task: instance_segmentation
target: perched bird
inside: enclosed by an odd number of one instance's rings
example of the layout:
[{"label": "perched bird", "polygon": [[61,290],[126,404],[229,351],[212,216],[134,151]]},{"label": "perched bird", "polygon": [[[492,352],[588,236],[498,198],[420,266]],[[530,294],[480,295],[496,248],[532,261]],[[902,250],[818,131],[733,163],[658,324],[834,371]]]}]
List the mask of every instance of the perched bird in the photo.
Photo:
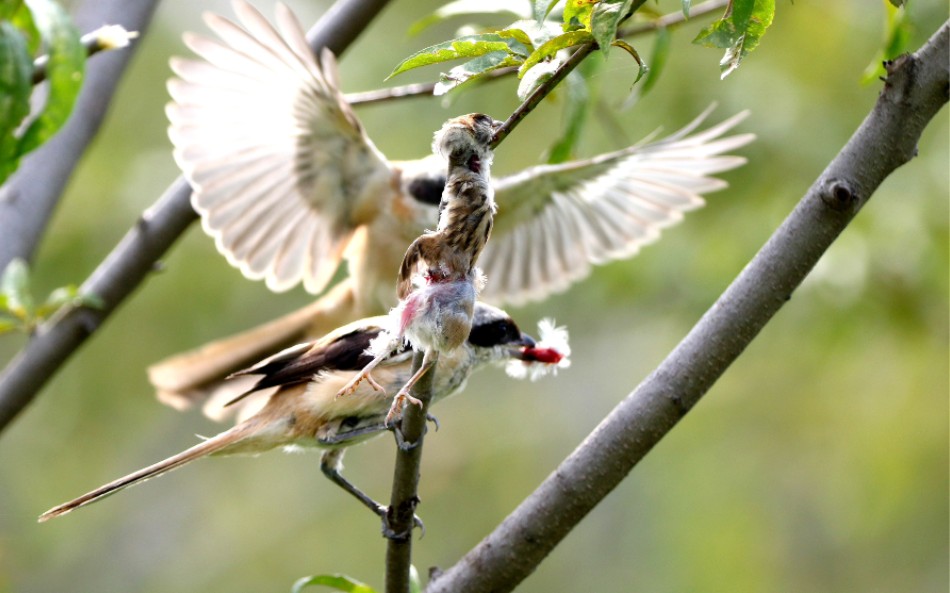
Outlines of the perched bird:
[{"label": "perched bird", "polygon": [[[205,456],[261,452],[283,446],[316,447],[326,449],[320,462],[323,472],[380,516],[386,510],[343,478],[340,471],[344,448],[385,432],[386,415],[393,395],[411,375],[412,353],[404,348],[377,366],[376,377],[383,390],[379,392],[364,386],[345,398],[335,397],[340,388],[368,362],[367,347],[383,330],[387,317],[372,317],[343,326],[314,342],[301,344],[283,351],[237,374],[255,379],[250,390],[236,400],[259,399],[253,407],[244,410],[245,418],[233,427],[178,454],[102,486],[76,499],[55,507],[40,516],[41,522],[94,502],[118,491]],[[474,370],[487,364],[507,362],[509,374],[516,377],[553,371],[568,364],[569,349],[565,330],[543,323],[540,343],[522,332],[506,312],[489,305],[476,303],[472,328],[464,344],[442,356],[433,387],[433,402],[458,392]]]},{"label": "perched bird", "polygon": [[[183,408],[226,375],[277,349],[324,333],[352,319],[387,312],[398,300],[391,280],[411,240],[435,224],[446,175],[443,161],[434,156],[412,161],[390,161],[377,149],[339,88],[336,62],[328,50],[315,58],[294,15],[282,3],[276,6],[276,28],[244,0],[233,2],[240,25],[213,13],[204,19],[220,41],[186,33],[184,41],[201,59],[173,59],[168,114],[175,158],[194,190],[192,200],[205,229],[223,255],[249,279],[262,279],[276,292],[300,285],[321,298],[306,307],[271,322],[154,364],[148,374],[163,401]],[[587,276],[592,265],[632,256],[690,210],[704,204],[700,195],[727,186],[710,175],[740,166],[746,159],[724,154],[752,141],[752,134],[724,136],[747,115],[743,112],[703,131],[697,131],[708,111],[673,135],[584,160],[534,167],[492,181],[498,207],[493,234],[478,263],[491,280],[479,298],[498,304],[538,300]],[[342,281],[326,289],[344,260],[347,272]]]},{"label": "perched bird", "polygon": [[476,294],[485,284],[475,263],[490,238],[495,207],[490,179],[490,170],[493,154],[490,146],[494,133],[502,124],[483,114],[469,114],[451,119],[437,132],[433,144],[433,151],[446,159],[448,172],[440,204],[439,222],[436,231],[426,231],[409,245],[399,270],[396,290],[401,302],[390,313],[390,328],[372,343],[370,350],[375,358],[341,390],[339,396],[349,394],[366,378],[374,388],[380,388],[369,374],[375,367],[407,342],[416,350],[424,353],[422,364],[395,396],[387,421],[391,421],[401,410],[406,400],[420,406],[422,402],[408,393],[416,382],[437,363],[440,354],[450,352],[463,344],[471,332]]}]

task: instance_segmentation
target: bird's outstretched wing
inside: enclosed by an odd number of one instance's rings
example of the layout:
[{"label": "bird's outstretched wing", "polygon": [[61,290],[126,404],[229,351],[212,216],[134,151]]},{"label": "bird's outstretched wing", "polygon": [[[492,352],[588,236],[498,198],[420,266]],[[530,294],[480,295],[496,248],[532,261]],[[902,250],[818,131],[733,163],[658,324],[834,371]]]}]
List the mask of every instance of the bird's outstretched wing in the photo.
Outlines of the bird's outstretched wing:
[{"label": "bird's outstretched wing", "polygon": [[185,42],[202,60],[172,59],[172,68],[177,76],[167,84],[173,100],[167,107],[175,158],[193,188],[192,204],[201,215],[204,230],[214,238],[218,249],[249,279],[264,279],[271,290],[284,291],[302,282],[309,292],[321,293],[333,275],[355,228],[371,219],[380,188],[388,188],[391,166],[368,138],[356,116],[339,91],[334,57],[325,50],[318,65],[295,16],[282,4],[277,4],[276,28],[246,2],[239,0],[233,4],[241,26],[216,14],[204,14],[205,21],[221,42],[186,33]]},{"label": "bird's outstretched wing", "polygon": [[663,139],[581,161],[533,167],[495,182],[495,199],[498,206],[493,234],[478,263],[489,280],[480,297],[490,302],[517,304],[546,297],[587,276],[592,265],[632,256],[640,247],[657,239],[662,229],[681,220],[684,212],[703,205],[701,194],[725,188],[727,183],[709,176],[744,164],[744,157],[722,155],[755,139],[752,133],[721,137],[748,115],[746,111],[708,129],[694,134],[712,107],[680,131]]}]

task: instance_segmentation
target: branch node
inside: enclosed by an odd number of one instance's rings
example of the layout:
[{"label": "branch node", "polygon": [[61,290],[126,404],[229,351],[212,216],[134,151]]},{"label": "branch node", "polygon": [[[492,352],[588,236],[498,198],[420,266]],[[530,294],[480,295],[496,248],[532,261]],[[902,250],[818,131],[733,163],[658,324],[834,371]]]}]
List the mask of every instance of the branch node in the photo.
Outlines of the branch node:
[{"label": "branch node", "polygon": [[857,193],[846,181],[839,179],[830,179],[825,181],[819,194],[822,200],[828,207],[837,212],[848,212],[853,210],[857,207],[859,200]]}]

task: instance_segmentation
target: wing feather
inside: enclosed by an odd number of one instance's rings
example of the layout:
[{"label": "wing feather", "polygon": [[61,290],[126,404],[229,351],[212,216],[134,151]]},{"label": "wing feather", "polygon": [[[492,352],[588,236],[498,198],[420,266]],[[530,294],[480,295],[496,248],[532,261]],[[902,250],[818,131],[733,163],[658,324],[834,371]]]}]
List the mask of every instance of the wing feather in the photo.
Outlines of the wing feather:
[{"label": "wing feather", "polygon": [[588,274],[591,266],[635,255],[641,247],[658,239],[661,230],[682,220],[684,212],[703,206],[702,194],[723,189],[727,183],[710,176],[745,164],[745,158],[722,154],[745,145],[755,139],[751,133],[722,137],[749,114],[745,111],[697,133],[712,106],[685,127],[664,139],[644,142],[622,150],[564,164],[538,166],[496,181],[495,198],[498,206],[492,238],[485,249],[479,263],[489,280],[481,296],[491,302],[519,304],[561,291]]},{"label": "wing feather", "polygon": [[309,292],[323,292],[343,258],[342,254],[357,227],[372,217],[373,206],[389,186],[393,168],[367,137],[360,123],[340,92],[334,58],[326,52],[321,59],[322,67],[310,50],[299,22],[283,4],[276,8],[276,27],[244,0],[234,2],[237,22],[209,13],[204,20],[218,40],[187,33],[183,39],[199,59],[173,59],[170,64],[176,76],[167,84],[173,101],[167,108],[175,158],[193,188],[192,203],[202,217],[202,226],[229,261],[250,279],[265,280],[271,290],[283,291],[302,283]]}]

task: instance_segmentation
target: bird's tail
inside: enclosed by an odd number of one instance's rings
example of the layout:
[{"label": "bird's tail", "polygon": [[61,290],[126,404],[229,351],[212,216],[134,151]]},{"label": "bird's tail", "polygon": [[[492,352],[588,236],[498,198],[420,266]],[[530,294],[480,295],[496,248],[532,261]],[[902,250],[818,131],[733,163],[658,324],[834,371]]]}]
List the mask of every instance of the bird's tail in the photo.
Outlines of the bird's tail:
[{"label": "bird's tail", "polygon": [[[278,319],[226,338],[221,339],[190,351],[167,358],[150,366],[148,370],[149,380],[155,387],[160,401],[181,410],[203,401],[223,387],[221,383],[225,376],[250,365],[279,349],[327,333],[339,325],[340,318],[349,322],[353,303],[352,281],[347,280],[338,284],[319,300]],[[238,387],[236,391],[223,398],[228,401],[246,389]]]},{"label": "bird's tail", "polygon": [[199,458],[218,452],[237,443],[254,432],[252,424],[245,423],[234,427],[173,456],[113,481],[75,499],[52,508],[39,516],[38,521],[43,522],[55,517],[68,513],[77,508],[90,504],[126,488],[170,471]]}]

